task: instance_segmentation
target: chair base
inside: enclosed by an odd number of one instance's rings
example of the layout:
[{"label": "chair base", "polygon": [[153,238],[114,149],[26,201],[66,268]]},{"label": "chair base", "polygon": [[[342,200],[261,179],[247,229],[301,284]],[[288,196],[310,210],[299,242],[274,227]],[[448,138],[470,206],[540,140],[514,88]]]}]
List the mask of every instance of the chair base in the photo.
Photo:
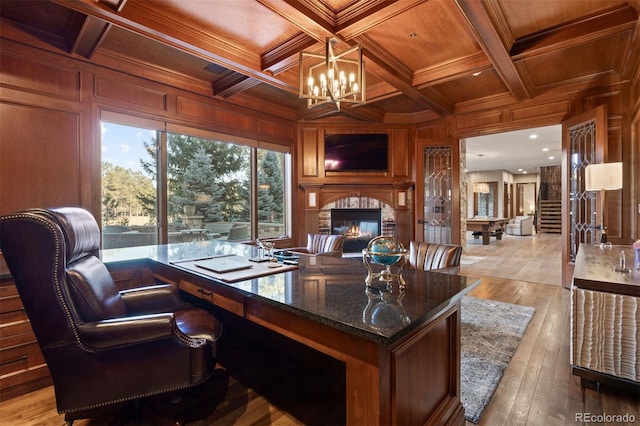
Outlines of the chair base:
[{"label": "chair base", "polygon": [[145,425],[151,424],[161,426],[180,426],[184,423],[179,420],[164,417],[159,415],[156,410],[145,401],[136,400],[123,404],[119,404],[119,410],[115,407],[111,407],[111,412],[103,410],[98,411],[71,413],[71,415],[65,415],[65,421],[67,426],[72,426],[75,420],[85,419],[90,418],[102,424],[115,426],[118,425],[126,426]]}]

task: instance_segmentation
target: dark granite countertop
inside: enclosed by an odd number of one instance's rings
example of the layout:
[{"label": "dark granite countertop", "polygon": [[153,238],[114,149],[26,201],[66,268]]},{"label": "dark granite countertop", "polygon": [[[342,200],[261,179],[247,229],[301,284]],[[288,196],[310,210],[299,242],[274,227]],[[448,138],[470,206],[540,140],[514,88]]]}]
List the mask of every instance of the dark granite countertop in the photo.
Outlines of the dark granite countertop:
[{"label": "dark granite countertop", "polygon": [[478,284],[479,280],[450,273],[417,271],[404,269],[403,276],[407,284],[403,292],[395,284],[388,288],[382,283],[375,283],[368,291],[364,283],[368,271],[360,258],[337,258],[321,256],[315,257],[301,256],[298,269],[243,281],[227,283],[193,270],[181,269],[178,261],[227,254],[249,257],[257,255],[256,247],[243,244],[215,240],[211,241],[107,250],[101,254],[105,263],[146,259],[180,269],[185,273],[204,278],[236,290],[247,297],[255,298],[284,310],[355,335],[384,344],[391,344],[414,329],[431,320],[455,303],[465,293]]}]

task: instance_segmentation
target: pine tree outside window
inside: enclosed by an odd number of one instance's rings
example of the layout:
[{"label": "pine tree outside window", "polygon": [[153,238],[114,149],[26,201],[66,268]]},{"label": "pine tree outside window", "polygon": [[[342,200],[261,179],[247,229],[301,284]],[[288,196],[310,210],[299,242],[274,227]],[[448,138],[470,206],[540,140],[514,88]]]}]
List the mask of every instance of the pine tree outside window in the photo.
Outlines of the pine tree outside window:
[{"label": "pine tree outside window", "polygon": [[[117,168],[108,158],[103,148],[103,204],[103,229],[117,229],[113,225],[121,225],[124,232],[141,234],[144,230],[144,235],[118,237],[122,242],[103,239],[103,248],[217,239],[236,241],[246,241],[258,238],[278,238],[290,235],[290,203],[291,161],[288,147],[176,126],[165,125],[152,130],[118,124],[105,120],[102,124],[104,134],[120,132],[120,139],[111,142],[114,147],[132,140],[137,142],[136,155],[123,152],[113,161],[136,166]],[[136,201],[137,211],[145,212],[145,226],[126,226],[132,218],[123,206],[117,208],[116,199],[122,204],[125,196]],[[118,121],[122,120],[119,114],[108,114],[109,119],[116,115]],[[175,131],[162,131],[162,127]]]}]

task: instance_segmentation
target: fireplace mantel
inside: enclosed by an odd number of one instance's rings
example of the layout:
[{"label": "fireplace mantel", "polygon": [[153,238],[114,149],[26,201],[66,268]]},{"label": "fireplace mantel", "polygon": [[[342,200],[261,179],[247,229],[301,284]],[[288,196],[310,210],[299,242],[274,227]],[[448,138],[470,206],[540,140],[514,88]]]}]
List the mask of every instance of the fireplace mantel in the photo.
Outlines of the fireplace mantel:
[{"label": "fireplace mantel", "polygon": [[395,210],[409,209],[409,194],[415,186],[413,182],[405,182],[401,183],[392,183],[386,184],[382,183],[364,184],[299,184],[300,189],[305,192],[305,209],[319,209],[323,206],[331,202],[341,198],[352,197],[369,197],[378,199],[394,207]]},{"label": "fireplace mantel", "polygon": [[415,185],[411,182],[402,182],[400,183],[379,183],[365,184],[361,183],[329,184],[300,184],[299,188],[304,194],[304,231],[298,236],[299,244],[304,244],[307,233],[318,233],[318,218],[319,212],[325,205],[339,199],[351,197],[368,197],[377,199],[393,207],[395,212],[396,230],[396,237],[406,246],[413,237],[413,196],[412,192]]}]

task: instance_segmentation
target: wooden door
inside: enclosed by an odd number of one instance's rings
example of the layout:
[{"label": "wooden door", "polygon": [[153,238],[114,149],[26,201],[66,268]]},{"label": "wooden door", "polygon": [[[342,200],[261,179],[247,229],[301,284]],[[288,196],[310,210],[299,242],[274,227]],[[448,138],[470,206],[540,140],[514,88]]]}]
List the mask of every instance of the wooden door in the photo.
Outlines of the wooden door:
[{"label": "wooden door", "polygon": [[430,242],[446,244],[461,244],[460,227],[461,212],[460,207],[461,190],[460,185],[460,152],[457,141],[448,139],[428,140],[417,140],[416,147],[416,217],[417,225],[415,229],[414,240],[422,242]]},{"label": "wooden door", "polygon": [[598,198],[599,194],[585,191],[584,170],[588,165],[603,162],[606,156],[607,138],[607,122],[606,107],[603,105],[574,117],[562,123],[563,131],[562,165],[563,169],[562,180],[562,281],[563,287],[570,288],[571,284],[575,259],[580,243],[594,243],[597,236],[595,230],[596,217],[600,217]]}]

